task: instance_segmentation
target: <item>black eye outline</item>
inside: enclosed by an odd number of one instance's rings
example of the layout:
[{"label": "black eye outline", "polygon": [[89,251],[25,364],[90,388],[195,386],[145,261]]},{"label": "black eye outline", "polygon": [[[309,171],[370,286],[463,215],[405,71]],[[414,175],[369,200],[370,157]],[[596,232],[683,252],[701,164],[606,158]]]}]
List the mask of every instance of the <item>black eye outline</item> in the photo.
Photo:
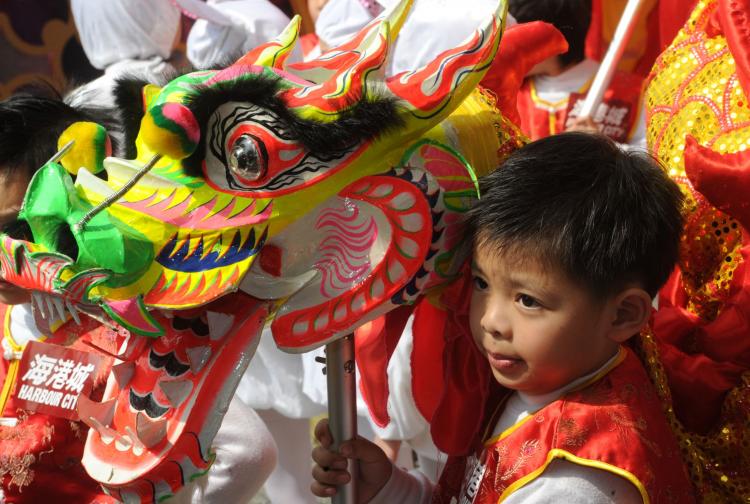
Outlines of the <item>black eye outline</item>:
[{"label": "black eye outline", "polygon": [[238,183],[244,186],[251,186],[265,176],[267,169],[268,154],[264,144],[255,136],[246,133],[239,136],[228,150],[227,161],[227,168],[228,174]]}]

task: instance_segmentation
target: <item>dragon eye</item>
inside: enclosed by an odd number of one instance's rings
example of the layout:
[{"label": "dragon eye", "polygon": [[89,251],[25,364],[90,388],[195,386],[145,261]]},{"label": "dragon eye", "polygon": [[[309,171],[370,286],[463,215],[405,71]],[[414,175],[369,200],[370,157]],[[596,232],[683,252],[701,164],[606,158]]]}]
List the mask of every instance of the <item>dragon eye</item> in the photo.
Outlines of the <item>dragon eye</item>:
[{"label": "dragon eye", "polygon": [[256,140],[253,136],[246,134],[239,136],[232,146],[229,155],[229,167],[232,174],[238,178],[240,182],[254,182],[261,178],[266,172],[266,161]]}]

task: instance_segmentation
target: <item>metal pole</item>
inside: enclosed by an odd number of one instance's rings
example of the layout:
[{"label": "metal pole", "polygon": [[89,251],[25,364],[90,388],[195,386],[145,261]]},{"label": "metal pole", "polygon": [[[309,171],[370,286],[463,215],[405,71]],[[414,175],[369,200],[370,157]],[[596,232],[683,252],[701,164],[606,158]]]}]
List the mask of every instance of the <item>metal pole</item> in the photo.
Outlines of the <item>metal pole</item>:
[{"label": "metal pole", "polygon": [[[354,346],[353,335],[349,335],[326,345],[326,372],[327,380],[329,424],[332,436],[334,440],[333,448],[338,449],[342,442],[353,439],[357,434],[356,386],[355,375]],[[337,487],[338,491],[332,499],[332,504],[355,504],[357,490],[355,477],[358,472],[357,462],[350,459],[348,469],[352,477],[351,483]]]},{"label": "metal pole", "polygon": [[625,48],[635,26],[639,9],[644,0],[628,0],[609,47],[587,95],[580,113],[579,117],[592,117],[612,79]]}]

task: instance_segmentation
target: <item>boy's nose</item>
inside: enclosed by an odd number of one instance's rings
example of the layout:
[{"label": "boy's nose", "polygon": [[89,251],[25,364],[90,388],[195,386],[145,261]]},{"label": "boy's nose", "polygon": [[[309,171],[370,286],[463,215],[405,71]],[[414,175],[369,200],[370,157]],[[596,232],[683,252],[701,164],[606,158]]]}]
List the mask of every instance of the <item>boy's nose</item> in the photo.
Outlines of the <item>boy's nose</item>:
[{"label": "boy's nose", "polygon": [[488,304],[481,320],[481,326],[486,333],[490,334],[495,338],[509,338],[511,333],[509,319],[503,307],[498,303],[488,303]]}]

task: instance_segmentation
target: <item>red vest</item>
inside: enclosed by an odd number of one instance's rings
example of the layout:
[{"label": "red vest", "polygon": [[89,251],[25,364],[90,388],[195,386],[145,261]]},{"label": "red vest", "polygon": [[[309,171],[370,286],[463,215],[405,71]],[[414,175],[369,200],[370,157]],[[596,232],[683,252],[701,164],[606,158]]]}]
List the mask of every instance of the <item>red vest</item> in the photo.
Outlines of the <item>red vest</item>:
[{"label": "red vest", "polygon": [[615,363],[580,388],[569,393],[519,422],[498,436],[486,441],[478,453],[467,457],[453,457],[449,459],[434,493],[433,502],[437,504],[496,504],[540,475],[554,459],[564,459],[573,463],[608,471],[627,479],[640,491],[644,503],[694,503],[693,489],[688,479],[678,446],[663,414],[658,396],[636,356],[629,350],[622,350]]},{"label": "red vest", "polygon": [[[603,134],[620,143],[627,143],[635,131],[641,108],[642,77],[618,71],[607,90],[593,118]],[[521,120],[521,130],[533,140],[545,137],[565,131],[569,121],[578,116],[591,82],[576,93],[571,93],[567,99],[554,103],[543,100],[537,95],[532,79],[526,79],[518,95],[517,104]]]}]

